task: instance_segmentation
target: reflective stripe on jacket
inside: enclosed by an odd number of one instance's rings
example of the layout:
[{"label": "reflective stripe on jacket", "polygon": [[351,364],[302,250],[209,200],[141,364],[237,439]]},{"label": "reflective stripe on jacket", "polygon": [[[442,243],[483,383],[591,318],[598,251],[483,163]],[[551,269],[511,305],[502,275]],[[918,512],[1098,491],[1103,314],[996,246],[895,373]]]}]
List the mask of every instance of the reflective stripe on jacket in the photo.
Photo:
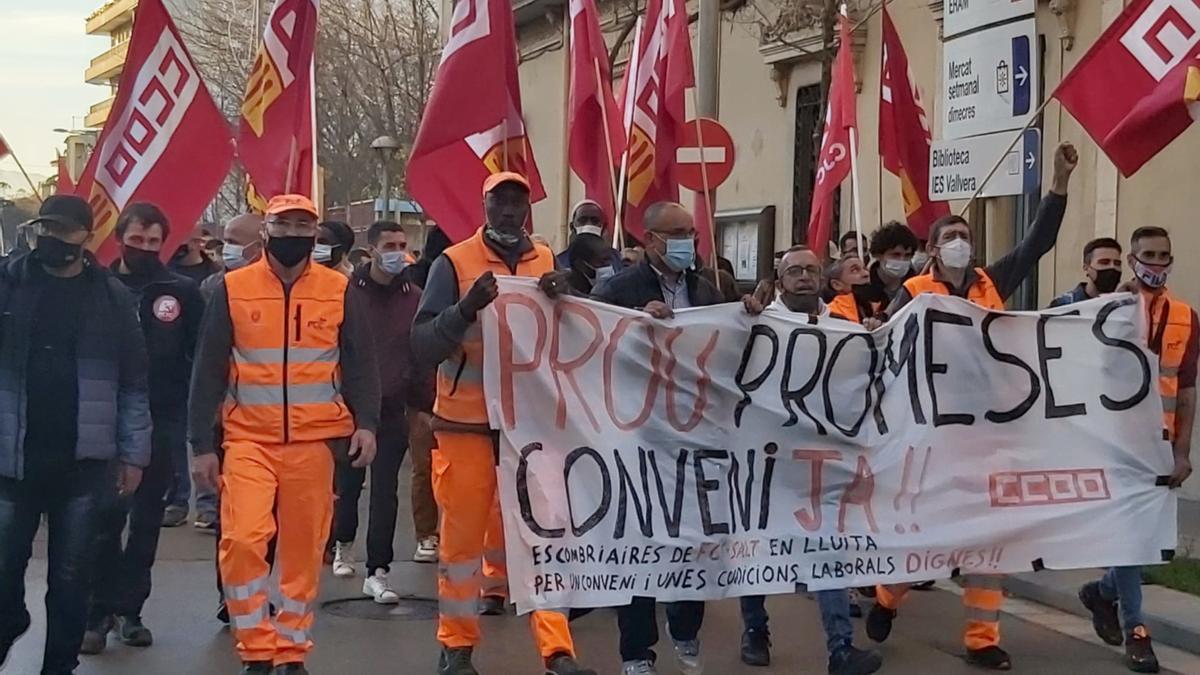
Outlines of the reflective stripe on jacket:
[{"label": "reflective stripe on jacket", "polygon": [[354,428],[353,418],[341,395],[340,338],[348,280],[343,274],[311,264],[287,290],[269,267],[265,256],[257,262],[225,276],[233,338],[227,393],[222,412],[225,440],[283,443],[327,440],[352,435]]},{"label": "reflective stripe on jacket", "polygon": [[[481,327],[477,321],[470,326],[459,348],[439,365],[437,372],[437,397],[433,411],[438,417],[454,422],[473,424],[486,424],[488,420],[482,382],[483,354]],[[538,278],[554,269],[553,253],[546,247],[535,242],[532,249],[522,254],[514,273],[499,255],[486,244],[481,227],[472,237],[447,249],[444,254],[453,266],[458,284],[458,298],[464,298],[478,278],[487,270],[498,276],[514,276]]]},{"label": "reflective stripe on jacket", "polygon": [[1151,350],[1159,356],[1159,383],[1164,412],[1164,424],[1170,441],[1174,441],[1176,429],[1176,411],[1179,386],[1179,372],[1191,337],[1193,309],[1178,298],[1165,291],[1156,296],[1144,295],[1149,317],[1149,345]]}]

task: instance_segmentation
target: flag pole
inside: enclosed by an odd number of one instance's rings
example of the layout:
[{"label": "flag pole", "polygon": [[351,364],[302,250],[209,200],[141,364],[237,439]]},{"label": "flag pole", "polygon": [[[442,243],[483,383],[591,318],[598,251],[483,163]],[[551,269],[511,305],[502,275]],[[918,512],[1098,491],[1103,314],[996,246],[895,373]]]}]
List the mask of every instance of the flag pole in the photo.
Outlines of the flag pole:
[{"label": "flag pole", "polygon": [[562,33],[563,55],[563,110],[560,199],[560,223],[559,230],[565,247],[569,235],[571,170],[570,165],[570,94],[572,86],[572,76],[571,67],[572,59],[571,12],[569,6],[564,6]]},{"label": "flag pole", "polygon": [[977,199],[984,189],[987,183],[1001,166],[1004,160],[1021,139],[1025,131],[1031,128],[1051,101],[1054,100],[1052,96],[1047,98],[1031,116],[1024,126],[1016,132],[1008,146],[1002,152],[997,160],[973,193],[960,210],[958,214],[961,218],[966,213],[973,201]]},{"label": "flag pole", "polygon": [[634,38],[631,56],[626,68],[626,82],[623,106],[624,124],[626,135],[626,144],[622,156],[619,172],[618,190],[613,241],[614,248],[623,248],[623,216],[628,182],[627,175],[630,146],[632,142],[633,114],[634,100],[636,93],[640,48],[643,26],[643,20],[640,16],[635,23]]},{"label": "flag pole", "polygon": [[[864,238],[861,208],[861,195],[858,160],[858,143],[857,126],[851,126],[849,131],[851,170],[851,181],[853,196],[854,219],[857,244],[860,259],[865,259],[864,252]],[[849,21],[847,6],[844,2],[840,7],[840,13],[843,21]],[[841,45],[840,49],[852,48],[850,45]],[[853,87],[853,82],[848,84]]]},{"label": "flag pole", "polygon": [[39,203],[43,203],[43,198],[29,175],[24,168],[18,158],[14,148],[0,135],[0,144],[7,148],[9,156],[11,156],[23,176],[26,180],[31,189],[33,197],[37,199]]},{"label": "flag pole", "polygon": [[[694,119],[698,142],[704,203],[709,233],[709,240],[715,285],[719,293],[723,292],[717,259],[717,252],[715,243],[715,215],[712,206],[713,196],[708,177],[708,168],[705,156],[705,146],[702,128],[701,118],[698,113]],[[698,110],[698,96],[696,87],[692,87],[693,109]]]},{"label": "flag pole", "polygon": [[[601,117],[604,133],[606,155],[608,162],[606,166],[610,184],[610,193],[615,199],[616,191],[615,178],[612,171],[615,160],[612,150],[612,141],[607,110],[603,95],[603,81],[601,76],[599,63],[598,59],[593,59],[593,71],[600,105]],[[615,214],[614,218],[619,231],[619,216]],[[614,202],[614,210],[619,214],[619,210]]]}]

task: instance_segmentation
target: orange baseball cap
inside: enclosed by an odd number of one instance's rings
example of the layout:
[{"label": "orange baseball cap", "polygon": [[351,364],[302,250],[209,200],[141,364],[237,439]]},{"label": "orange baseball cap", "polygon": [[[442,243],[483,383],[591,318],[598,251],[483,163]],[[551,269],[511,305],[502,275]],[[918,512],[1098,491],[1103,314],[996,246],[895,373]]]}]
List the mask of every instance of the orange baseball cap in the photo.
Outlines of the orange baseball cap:
[{"label": "orange baseball cap", "polygon": [[266,211],[266,215],[277,215],[289,211],[303,211],[309,213],[315,218],[321,218],[313,202],[307,197],[297,194],[285,194],[273,197],[269,200]]},{"label": "orange baseball cap", "polygon": [[487,194],[502,184],[511,182],[521,184],[527,191],[531,189],[528,179],[524,176],[515,172],[506,171],[490,174],[485,180],[483,186],[483,194]]}]

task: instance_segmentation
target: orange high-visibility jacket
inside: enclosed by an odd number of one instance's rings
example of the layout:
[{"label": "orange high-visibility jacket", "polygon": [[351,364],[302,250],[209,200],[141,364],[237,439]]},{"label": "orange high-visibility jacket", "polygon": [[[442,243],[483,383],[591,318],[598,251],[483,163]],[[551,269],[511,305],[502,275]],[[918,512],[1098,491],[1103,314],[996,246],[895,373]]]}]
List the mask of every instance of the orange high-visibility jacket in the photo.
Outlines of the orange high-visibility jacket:
[{"label": "orange high-visibility jacket", "polygon": [[[975,272],[977,278],[968,290],[967,299],[972,302],[988,309],[997,310],[1005,310],[1005,304],[993,281],[983,268],[976,267]],[[904,287],[913,298],[922,293],[930,293],[940,295],[950,295],[949,289],[944,282],[934,279],[932,272],[926,274],[915,276],[904,282]]]},{"label": "orange high-visibility jacket", "polygon": [[[468,330],[459,349],[439,365],[437,373],[437,396],[434,409],[435,415],[449,421],[471,424],[487,424],[488,418],[483,389],[483,349],[481,328],[477,320]],[[464,297],[478,278],[489,269],[497,276],[505,275],[538,278],[554,269],[554,256],[548,248],[535,242],[532,249],[522,254],[514,273],[499,255],[485,243],[482,227],[472,237],[447,249],[444,254],[453,266],[457,278],[459,299]]]},{"label": "orange high-visibility jacket", "polygon": [[316,265],[308,265],[302,275],[286,290],[263,256],[258,262],[225,275],[230,317],[233,330],[233,348],[229,366],[228,389],[222,409],[222,424],[226,439],[270,443],[317,441],[350,436],[354,430],[354,419],[341,394],[340,338],[348,278],[341,273]]},{"label": "orange high-visibility jacket", "polygon": [[1167,430],[1169,440],[1174,441],[1176,430],[1176,411],[1179,386],[1179,372],[1191,335],[1193,309],[1178,298],[1165,291],[1156,296],[1143,295],[1149,315],[1149,338],[1151,350],[1158,354],[1160,362],[1159,383],[1164,412],[1164,425]]}]

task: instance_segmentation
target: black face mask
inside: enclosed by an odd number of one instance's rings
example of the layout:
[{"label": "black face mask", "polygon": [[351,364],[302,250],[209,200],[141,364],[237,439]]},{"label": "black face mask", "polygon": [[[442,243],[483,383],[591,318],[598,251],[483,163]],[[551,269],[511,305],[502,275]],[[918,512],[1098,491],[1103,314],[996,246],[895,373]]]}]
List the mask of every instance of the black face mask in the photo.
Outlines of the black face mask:
[{"label": "black face mask", "polygon": [[816,313],[820,306],[820,297],[816,294],[795,294],[781,291],[780,296],[785,306],[791,311],[812,314]]},{"label": "black face mask", "polygon": [[36,242],[36,248],[33,254],[38,262],[48,268],[59,269],[67,267],[80,259],[82,255],[82,244],[72,244],[52,236],[46,235],[38,235]]},{"label": "black face mask", "polygon": [[268,238],[266,247],[269,254],[285,267],[292,267],[300,263],[311,255],[316,240],[316,236],[308,237],[272,237]]},{"label": "black face mask", "polygon": [[122,250],[122,258],[126,266],[133,275],[145,276],[153,273],[162,265],[158,252],[141,249],[125,245]]},{"label": "black face mask", "polygon": [[1096,277],[1094,283],[1095,286],[1100,293],[1113,293],[1121,282],[1122,275],[1122,271],[1118,269],[1102,269],[1096,271]]}]

